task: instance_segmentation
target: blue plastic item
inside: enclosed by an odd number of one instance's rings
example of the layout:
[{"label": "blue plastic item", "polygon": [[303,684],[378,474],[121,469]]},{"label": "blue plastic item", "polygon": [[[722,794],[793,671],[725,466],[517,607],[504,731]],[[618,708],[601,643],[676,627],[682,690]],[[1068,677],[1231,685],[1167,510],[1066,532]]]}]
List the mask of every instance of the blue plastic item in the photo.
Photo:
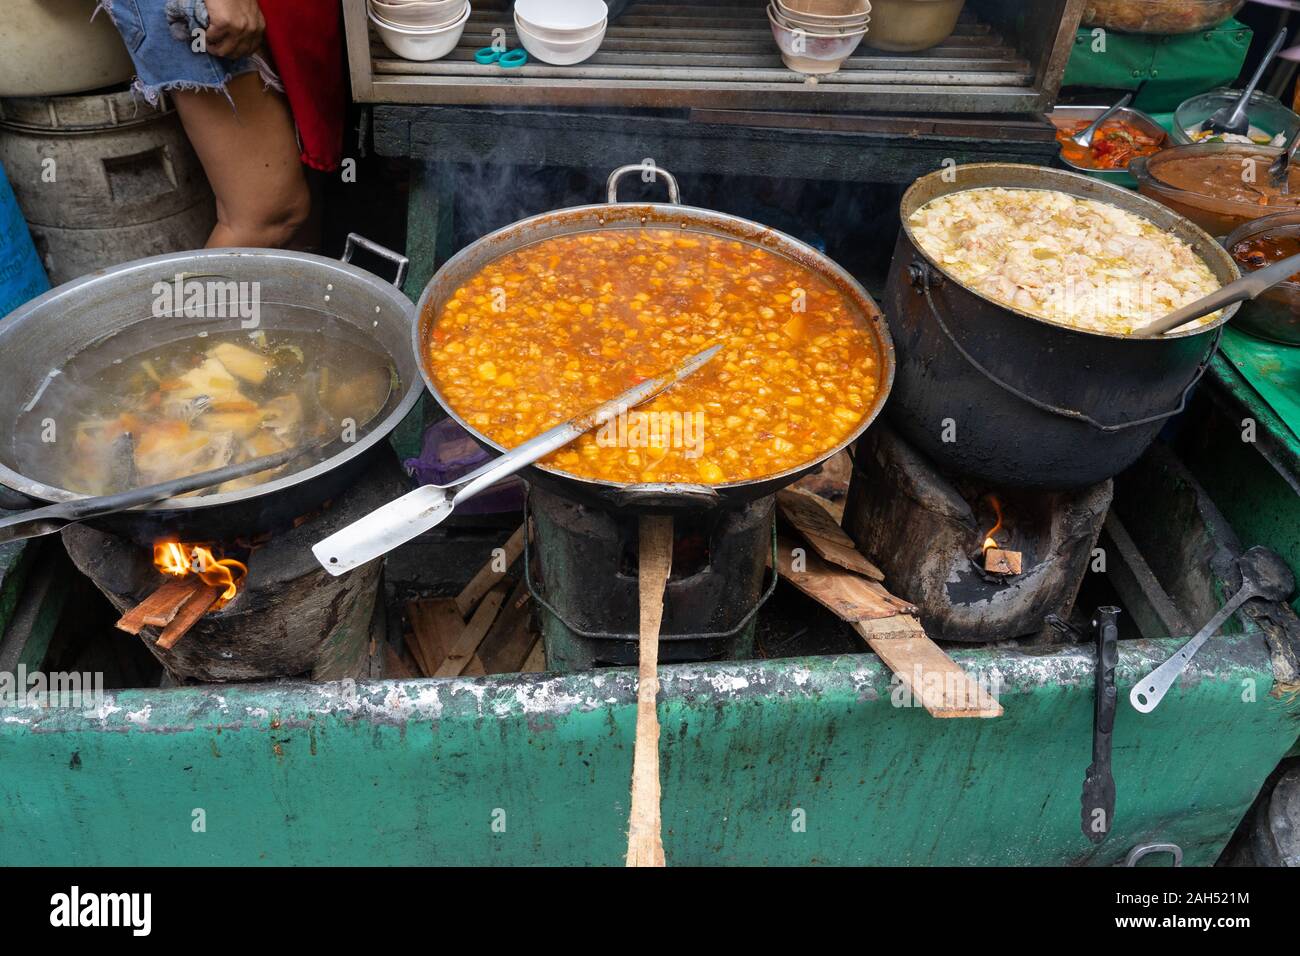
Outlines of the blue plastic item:
[{"label": "blue plastic item", "polygon": [[0,317],[5,316],[29,300],[49,290],[50,284],[32,241],[24,218],[3,169],[0,165]]}]

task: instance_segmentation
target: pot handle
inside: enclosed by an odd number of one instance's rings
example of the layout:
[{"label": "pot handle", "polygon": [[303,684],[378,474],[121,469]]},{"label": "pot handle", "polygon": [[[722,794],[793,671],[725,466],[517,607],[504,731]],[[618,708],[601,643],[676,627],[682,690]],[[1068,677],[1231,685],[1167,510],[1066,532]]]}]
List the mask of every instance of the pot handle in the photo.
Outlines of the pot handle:
[{"label": "pot handle", "polygon": [[662,176],[667,183],[669,202],[677,206],[681,203],[679,186],[677,180],[670,172],[649,162],[625,165],[615,169],[609,176],[607,182],[607,193],[608,203],[618,203],[617,186],[619,180],[626,175],[632,173],[640,173],[645,182],[656,182],[658,177]]},{"label": "pot handle", "polygon": [[359,247],[395,265],[397,273],[391,282],[400,289],[406,276],[409,264],[408,258],[385,247],[356,233],[349,233],[345,242],[345,247],[340,260],[344,263],[351,263],[355,249]]},{"label": "pot handle", "polygon": [[933,300],[931,289],[943,283],[943,276],[932,269],[924,260],[916,259],[907,270],[910,282],[925,298],[933,318],[950,343],[969,364],[992,383],[1013,396],[1044,412],[1085,423],[1102,432],[1111,433],[1160,421],[1176,416],[1184,410],[1193,389],[1207,370],[1218,348],[1223,326],[1216,328],[1214,338],[1191,380],[1182,393],[1178,406],[1170,411],[1135,420],[1111,424],[1102,423],[1083,412],[1053,405],[1030,396],[995,375],[985,367],[958,342],[942,318]]},{"label": "pot handle", "polygon": [[720,500],[718,493],[711,486],[681,483],[638,483],[624,486],[613,493],[617,505],[652,510],[675,510],[685,507],[695,508],[716,506]]}]

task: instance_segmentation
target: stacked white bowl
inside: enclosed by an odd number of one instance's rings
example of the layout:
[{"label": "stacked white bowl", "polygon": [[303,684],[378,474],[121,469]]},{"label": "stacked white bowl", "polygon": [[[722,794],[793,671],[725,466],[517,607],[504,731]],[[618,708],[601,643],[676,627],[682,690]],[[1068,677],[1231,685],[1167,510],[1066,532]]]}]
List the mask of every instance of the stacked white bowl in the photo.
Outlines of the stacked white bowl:
[{"label": "stacked white bowl", "polygon": [[439,59],[452,51],[460,40],[471,11],[469,0],[367,0],[369,18],[374,22],[382,41],[392,52],[405,59],[424,61]]},{"label": "stacked white bowl", "polygon": [[573,65],[586,60],[598,50],[604,38],[608,24],[608,9],[604,0],[516,0],[514,8],[515,25],[521,44],[532,57],[552,65]]},{"label": "stacked white bowl", "polygon": [[791,69],[804,74],[825,74],[835,72],[860,43],[867,31],[871,9],[869,0],[771,0],[767,8],[773,34],[786,65]]}]

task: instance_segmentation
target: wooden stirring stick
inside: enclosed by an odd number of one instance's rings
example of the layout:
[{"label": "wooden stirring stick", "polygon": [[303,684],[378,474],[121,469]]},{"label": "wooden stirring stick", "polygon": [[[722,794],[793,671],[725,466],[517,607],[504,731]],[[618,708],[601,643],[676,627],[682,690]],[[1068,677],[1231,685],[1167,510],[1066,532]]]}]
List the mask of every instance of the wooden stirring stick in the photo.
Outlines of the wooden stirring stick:
[{"label": "wooden stirring stick", "polygon": [[663,613],[665,588],[672,562],[672,517],[647,515],[640,518],[639,535],[639,593],[640,605],[638,686],[636,732],[631,789],[631,805],[626,866],[666,866],[661,836],[659,757],[658,749],[660,732],[656,708],[656,700],[659,684],[657,674],[658,643]]}]

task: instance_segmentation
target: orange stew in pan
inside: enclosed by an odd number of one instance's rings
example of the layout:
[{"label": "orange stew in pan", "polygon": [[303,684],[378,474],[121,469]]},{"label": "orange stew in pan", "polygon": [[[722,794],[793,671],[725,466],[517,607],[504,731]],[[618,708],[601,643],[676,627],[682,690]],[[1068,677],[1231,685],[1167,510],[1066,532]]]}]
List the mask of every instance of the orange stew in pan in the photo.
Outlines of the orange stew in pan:
[{"label": "orange stew in pan", "polygon": [[503,447],[512,447],[721,341],[723,350],[695,374],[616,422],[589,433],[542,462],[578,476],[622,482],[683,482],[717,484],[770,476],[816,459],[849,437],[874,405],[882,361],[860,308],[819,274],[783,256],[739,241],[675,229],[614,229],[549,238],[504,255],[470,278],[441,306],[428,343],[433,377],[446,402],[472,427]]},{"label": "orange stew in pan", "polygon": [[1094,135],[1090,148],[1081,147],[1070,138],[1086,129],[1092,120],[1083,120],[1057,130],[1056,137],[1061,146],[1061,154],[1068,161],[1077,166],[1101,170],[1125,169],[1132,159],[1153,154],[1161,148],[1166,138],[1163,133],[1156,137],[1147,131],[1133,124],[1114,118],[1103,124]]}]

